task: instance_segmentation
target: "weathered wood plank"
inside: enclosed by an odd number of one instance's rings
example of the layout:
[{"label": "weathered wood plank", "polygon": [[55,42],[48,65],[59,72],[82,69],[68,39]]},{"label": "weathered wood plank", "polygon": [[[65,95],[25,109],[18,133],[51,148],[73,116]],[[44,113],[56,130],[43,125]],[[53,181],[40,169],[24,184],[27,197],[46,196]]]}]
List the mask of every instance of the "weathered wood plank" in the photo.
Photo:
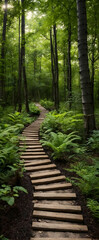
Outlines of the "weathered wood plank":
[{"label": "weathered wood plank", "polygon": [[70,232],[87,232],[88,230],[87,226],[86,225],[76,224],[63,223],[59,224],[60,223],[56,224],[50,223],[43,222],[45,223],[39,222],[33,222],[32,224],[32,228],[35,230],[40,230],[38,231],[42,230],[55,231],[61,232],[59,231]]},{"label": "weathered wood plank", "polygon": [[68,205],[62,205],[57,203],[57,204],[52,203],[54,204],[47,204],[43,203],[45,204],[41,203],[42,204],[38,203],[35,203],[34,205],[34,209],[37,210],[45,210],[49,211],[62,212],[76,213],[80,213],[81,211],[81,207],[80,206]]},{"label": "weathered wood plank", "polygon": [[72,184],[70,183],[66,183],[60,184],[62,183],[56,183],[58,184],[53,184],[55,185],[51,184],[43,186],[35,186],[35,190],[37,191],[41,191],[39,190],[43,191],[41,190],[47,191],[61,189],[68,189],[72,187]]},{"label": "weathered wood plank", "polygon": [[38,192],[37,192],[33,194],[34,199],[42,199],[57,200],[71,200],[76,198],[76,194],[74,193],[63,193],[51,192],[49,193],[48,191],[46,195],[46,193]]},{"label": "weathered wood plank", "polygon": [[47,159],[48,160],[38,160],[27,163],[24,163],[25,167],[28,166],[26,167],[31,166],[37,166],[51,163],[51,160]]},{"label": "weathered wood plank", "polygon": [[33,216],[34,218],[45,219],[59,220],[63,221],[78,222],[83,222],[83,216],[80,214],[65,213],[51,212],[46,211],[34,210],[33,212]]},{"label": "weathered wood plank", "polygon": [[29,156],[40,155],[44,155],[45,157],[45,152],[33,152],[27,151],[29,152],[25,151],[27,152],[22,152],[24,153],[20,156]]},{"label": "weathered wood plank", "polygon": [[[71,238],[57,238],[53,237],[55,238],[44,238],[43,240],[93,240],[90,238],[73,238],[75,237]],[[35,240],[41,240],[43,239],[41,238],[35,238]],[[29,239],[32,240],[34,240],[34,238]]]},{"label": "weathered wood plank", "polygon": [[56,168],[56,165],[54,164],[50,164],[48,165],[38,166],[32,167],[34,166],[28,166],[30,167],[25,166],[25,169],[28,171],[32,171],[32,172],[36,171],[45,170]]},{"label": "weathered wood plank", "polygon": [[32,159],[30,160],[35,159],[43,159],[48,158],[48,155],[38,155],[30,156],[26,156],[22,155],[24,156],[20,156],[20,159],[25,159],[29,160]]},{"label": "weathered wood plank", "polygon": [[38,179],[46,177],[55,176],[60,175],[60,171],[58,170],[53,170],[55,171],[50,171],[35,173],[30,175],[30,178],[33,179]]},{"label": "weathered wood plank", "polygon": [[41,185],[47,183],[45,184],[50,183],[54,183],[58,182],[63,181],[66,179],[65,176],[57,176],[55,177],[49,177],[41,179],[33,180],[31,181],[33,185]]}]

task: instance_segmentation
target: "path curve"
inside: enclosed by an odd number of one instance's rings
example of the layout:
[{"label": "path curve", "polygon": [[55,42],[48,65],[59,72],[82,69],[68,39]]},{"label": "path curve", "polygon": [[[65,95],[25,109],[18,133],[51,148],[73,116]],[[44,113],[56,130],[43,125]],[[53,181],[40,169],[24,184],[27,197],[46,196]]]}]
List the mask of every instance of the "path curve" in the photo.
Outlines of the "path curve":
[{"label": "path curve", "polygon": [[76,200],[76,195],[72,187],[71,183],[66,183],[65,176],[58,170],[56,165],[52,163],[48,156],[45,152],[39,140],[39,132],[40,126],[44,119],[46,115],[47,111],[41,105],[37,104],[40,109],[40,115],[37,120],[27,127],[26,127],[22,133],[22,136],[24,136],[24,139],[20,141],[20,151],[25,144],[25,150],[22,154],[21,159],[24,159],[24,164],[28,175],[30,176],[34,191],[33,197],[34,211],[33,209],[32,231],[32,235],[30,240],[39,240],[44,238],[46,240],[90,240],[88,233],[88,229],[84,222],[83,216],[82,214],[81,207],[77,205]]}]

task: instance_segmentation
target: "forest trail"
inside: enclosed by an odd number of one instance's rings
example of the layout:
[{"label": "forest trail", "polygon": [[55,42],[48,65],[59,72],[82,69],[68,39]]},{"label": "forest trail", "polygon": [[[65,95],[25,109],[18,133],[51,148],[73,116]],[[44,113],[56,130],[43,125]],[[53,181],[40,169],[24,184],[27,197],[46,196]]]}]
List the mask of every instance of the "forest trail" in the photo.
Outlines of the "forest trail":
[{"label": "forest trail", "polygon": [[27,127],[25,129],[22,134],[24,137],[24,139],[20,141],[20,149],[25,145],[26,149],[22,154],[21,159],[24,159],[24,164],[28,175],[30,176],[34,191],[33,196],[33,205],[34,205],[33,209],[32,231],[32,235],[30,240],[39,240],[44,238],[46,240],[90,240],[88,233],[88,229],[84,222],[83,216],[82,214],[81,207],[77,205],[76,200],[76,195],[72,187],[71,183],[66,183],[65,176],[58,170],[56,165],[52,163],[48,156],[45,152],[39,140],[39,133],[40,125],[44,119],[47,112],[44,108],[37,104],[40,109],[41,113],[37,120]]}]

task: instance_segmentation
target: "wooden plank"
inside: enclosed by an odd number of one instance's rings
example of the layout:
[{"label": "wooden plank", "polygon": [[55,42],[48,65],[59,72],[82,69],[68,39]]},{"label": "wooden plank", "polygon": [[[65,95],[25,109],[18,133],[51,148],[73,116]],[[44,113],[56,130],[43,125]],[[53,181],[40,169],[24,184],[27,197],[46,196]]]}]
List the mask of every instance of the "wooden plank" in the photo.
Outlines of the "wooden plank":
[{"label": "wooden plank", "polygon": [[30,151],[26,152],[28,151],[24,152],[22,156],[28,156],[32,155],[30,156],[39,155],[44,155],[45,157],[45,152],[28,152]]},{"label": "wooden plank", "polygon": [[40,230],[38,231],[42,230],[55,231],[62,232],[60,231],[69,232],[87,232],[88,230],[87,226],[86,225],[76,224],[63,223],[59,224],[60,223],[54,224],[56,223],[52,224],[54,223],[49,223],[43,222],[45,223],[41,222],[33,222],[32,224],[32,228],[35,230]]},{"label": "wooden plank", "polygon": [[50,165],[37,166],[33,167],[35,166],[28,166],[30,167],[25,166],[25,169],[28,171],[32,171],[32,172],[36,171],[45,170],[56,168],[56,165],[54,164],[48,164]]},{"label": "wooden plank", "polygon": [[35,190],[37,191],[41,191],[39,190],[43,191],[42,190],[47,191],[61,189],[68,189],[72,187],[72,184],[70,183],[66,183],[60,184],[62,183],[56,183],[58,184],[53,184],[55,185],[51,184],[42,186],[35,186]]},{"label": "wooden plank", "polygon": [[24,163],[24,165],[28,167],[29,166],[37,166],[51,163],[51,160],[47,159],[48,160],[38,160],[27,163]]},{"label": "wooden plank", "polygon": [[[44,149],[42,148],[42,145],[39,144],[39,145],[34,145],[33,143],[32,145],[28,145],[27,147],[25,143],[24,146],[22,146],[20,145],[20,148],[23,148],[25,145],[27,151],[27,149],[31,149],[32,148],[32,149],[37,149],[37,148]],[[23,144],[22,144],[23,145]]]},{"label": "wooden plank", "polygon": [[39,143],[41,142],[35,142],[37,143],[33,142],[34,143],[30,142],[20,142],[19,145],[23,146],[21,145],[27,146],[25,145],[36,146],[34,145],[39,146],[43,146]]},{"label": "wooden plank", "polygon": [[[76,237],[70,238],[54,238],[56,237],[52,238],[45,238],[45,236],[43,240],[93,240],[90,238],[74,238]],[[42,238],[34,238],[36,239],[32,238],[29,240],[42,240]]]},{"label": "wooden plank", "polygon": [[24,137],[38,137],[40,135],[36,134],[29,133],[25,133],[21,135]]},{"label": "wooden plank", "polygon": [[48,158],[48,155],[38,155],[30,156],[26,156],[22,155],[24,156],[20,156],[20,159],[25,159],[29,160],[32,159],[30,160],[35,159],[43,159]]},{"label": "wooden plank", "polygon": [[33,218],[46,219],[58,220],[63,221],[78,222],[83,222],[83,216],[80,214],[64,213],[52,212],[44,211],[34,210],[33,213]]},{"label": "wooden plank", "polygon": [[31,174],[30,177],[32,179],[38,179],[46,177],[55,176],[60,175],[60,171],[58,170],[53,170],[53,171],[39,172]]},{"label": "wooden plank", "polygon": [[[42,148],[33,149],[35,148],[31,149],[33,148],[28,148],[30,149],[27,149],[23,152],[27,153],[25,152],[34,152],[32,153],[39,152],[44,152],[44,149]],[[22,153],[22,149],[18,149],[21,151]]]},{"label": "wooden plank", "polygon": [[48,191],[46,195],[46,193],[38,192],[37,192],[33,194],[34,199],[42,199],[57,200],[71,200],[76,198],[76,194],[74,193],[63,193],[51,192],[49,193]]},{"label": "wooden plank", "polygon": [[50,177],[41,179],[33,180],[31,181],[33,185],[41,185],[47,183],[45,184],[50,183],[54,183],[66,180],[66,177],[64,176],[58,176],[54,177]]},{"label": "wooden plank", "polygon": [[52,204],[47,204],[43,203],[45,204],[41,203],[43,204],[37,203],[35,203],[34,206],[34,210],[44,210],[42,211],[47,210],[48,211],[63,212],[76,213],[80,213],[81,211],[81,207],[79,206],[70,205],[66,205],[58,204],[59,203],[55,204],[54,203]]},{"label": "wooden plank", "polygon": [[24,137],[26,138],[22,139],[22,141],[39,141],[39,138],[35,137],[37,138],[28,137]]}]

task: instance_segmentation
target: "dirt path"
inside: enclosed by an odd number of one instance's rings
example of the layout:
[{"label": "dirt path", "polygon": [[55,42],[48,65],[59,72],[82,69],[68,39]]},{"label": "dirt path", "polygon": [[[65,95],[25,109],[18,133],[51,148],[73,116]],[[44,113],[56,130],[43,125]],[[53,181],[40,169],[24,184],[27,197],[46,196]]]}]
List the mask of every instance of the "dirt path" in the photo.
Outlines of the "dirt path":
[{"label": "dirt path", "polygon": [[38,104],[41,111],[41,113],[38,119],[24,130],[22,134],[24,137],[24,139],[20,141],[20,149],[25,145],[26,149],[22,154],[21,159],[24,159],[25,168],[27,172],[31,179],[33,186],[34,190],[33,201],[34,207],[32,225],[32,235],[30,240],[38,240],[41,238],[47,240],[82,240],[86,240],[90,239],[88,233],[88,229],[84,222],[83,216],[82,214],[81,207],[77,205],[76,200],[76,195],[73,191],[71,183],[66,183],[65,178],[57,168],[55,164],[52,163],[48,156],[45,152],[39,140],[39,129],[42,122],[47,112],[45,109]]}]

